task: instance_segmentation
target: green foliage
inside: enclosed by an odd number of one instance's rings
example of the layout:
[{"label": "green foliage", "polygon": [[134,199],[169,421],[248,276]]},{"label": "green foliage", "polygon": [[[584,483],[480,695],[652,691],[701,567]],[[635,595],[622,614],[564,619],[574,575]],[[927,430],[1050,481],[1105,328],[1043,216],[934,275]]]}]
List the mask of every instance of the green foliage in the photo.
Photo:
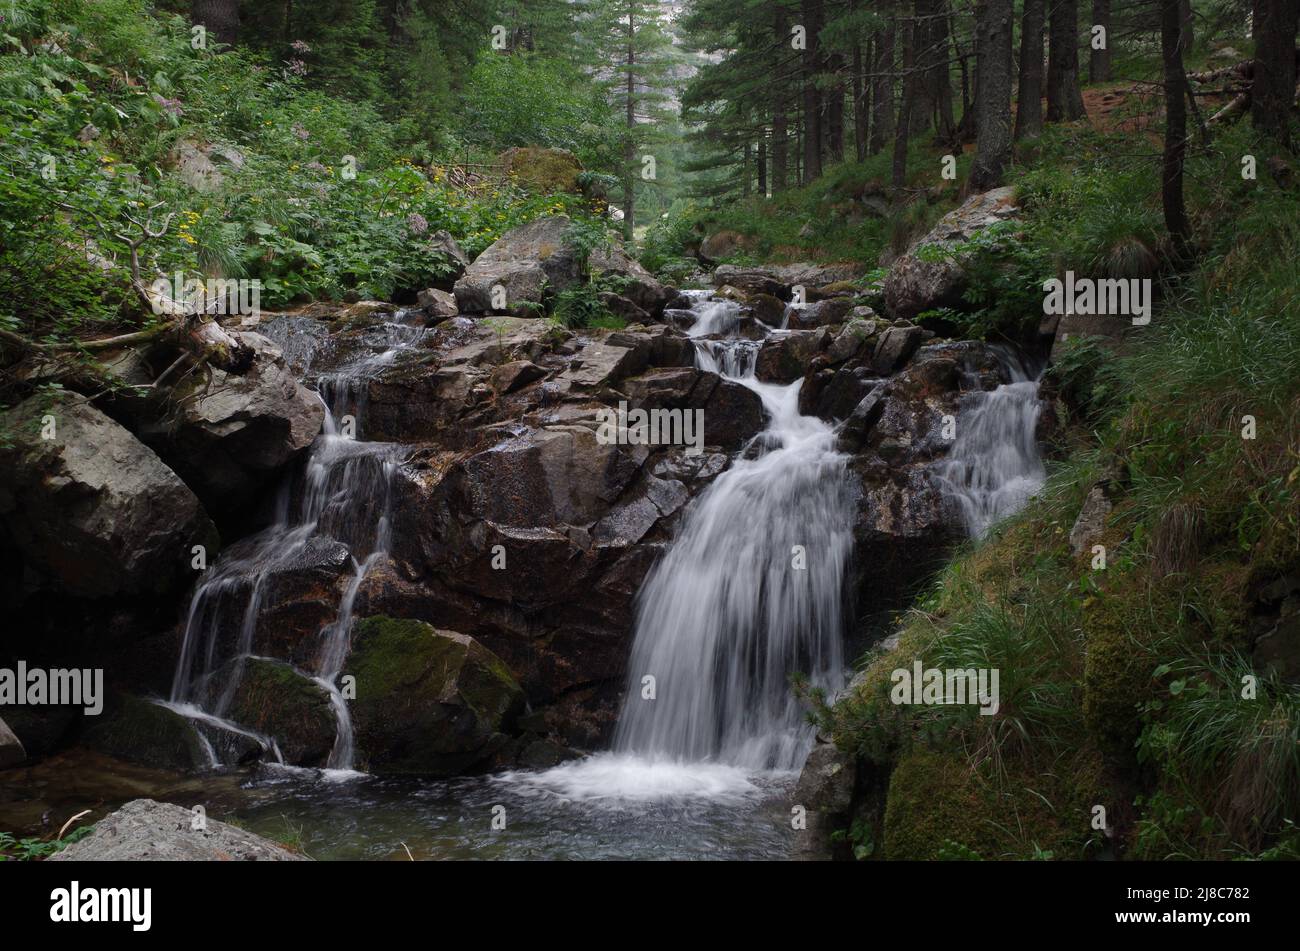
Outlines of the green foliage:
[{"label": "green foliage", "polygon": [[983,339],[999,336],[1019,340],[1034,332],[1042,316],[1043,283],[1050,277],[1049,261],[1040,244],[1026,236],[1014,222],[1003,222],[981,229],[969,241],[953,246],[923,246],[915,252],[923,260],[960,259],[968,280],[962,297],[966,306],[960,309],[948,308],[921,313],[920,320],[937,317],[955,324],[962,336]]},{"label": "green foliage", "polygon": [[93,831],[93,826],[82,826],[68,833],[62,838],[47,840],[34,837],[18,838],[9,833],[0,832],[0,861],[35,861],[45,859],[87,836]]}]

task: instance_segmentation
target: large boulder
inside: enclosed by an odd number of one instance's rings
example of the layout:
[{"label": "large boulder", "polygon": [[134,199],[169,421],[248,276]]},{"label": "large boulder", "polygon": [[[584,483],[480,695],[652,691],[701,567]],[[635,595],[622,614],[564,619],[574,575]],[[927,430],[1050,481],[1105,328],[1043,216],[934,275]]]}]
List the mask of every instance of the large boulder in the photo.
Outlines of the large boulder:
[{"label": "large boulder", "polygon": [[233,335],[256,352],[252,366],[243,375],[212,369],[210,381],[198,377],[176,391],[177,415],[141,427],[141,437],[158,451],[198,493],[212,512],[225,514],[243,507],[280,475],[286,465],[307,448],[320,431],[326,411],[319,397],[301,385],[279,349],[265,335],[239,331]]},{"label": "large boulder", "polygon": [[972,196],[958,208],[948,214],[928,233],[912,245],[908,251],[894,262],[884,282],[884,297],[888,312],[895,317],[911,318],[926,310],[959,304],[967,281],[965,266],[970,255],[959,248],[991,225],[1014,219],[1019,215],[1013,188],[1008,186]]},{"label": "large boulder", "polygon": [[203,822],[196,822],[196,813],[180,806],[139,798],[126,804],[96,824],[92,833],[52,856],[48,861],[303,861],[305,857],[257,835],[214,819],[204,817]]},{"label": "large boulder", "polygon": [[545,195],[562,192],[580,194],[582,190],[578,180],[583,170],[582,162],[569,150],[537,146],[509,148],[497,157],[504,174],[519,185]]},{"label": "large boulder", "polygon": [[3,427],[12,436],[10,445],[0,445],[0,520],[23,565],[38,583],[78,596],[95,597],[165,591],[189,573],[192,546],[202,544],[211,552],[219,545],[215,529],[198,498],[158,456],[121,426],[81,398],[63,395],[48,402],[35,395],[4,414]]},{"label": "large boulder", "polygon": [[853,280],[861,275],[864,269],[861,265],[853,263],[812,264],[807,263],[797,263],[785,265],[742,266],[736,265],[721,265],[713,272],[713,282],[716,287],[731,286],[751,295],[768,294],[789,302],[796,286],[805,288],[805,299],[810,299],[817,294],[807,294],[819,289]]},{"label": "large boulder", "polygon": [[[548,294],[568,288],[578,283],[582,276],[582,262],[577,250],[568,242],[569,218],[548,217],[538,219],[510,230],[479,255],[455,284],[454,293],[461,312],[471,314],[508,312],[517,316],[536,316]],[[493,307],[493,289],[496,285],[505,289],[505,308]]]},{"label": "large boulder", "polygon": [[259,734],[274,738],[286,762],[296,766],[321,767],[327,764],[337,733],[337,721],[329,693],[319,683],[285,663],[257,657],[240,662],[239,680],[226,715],[232,721]]},{"label": "large boulder", "polygon": [[81,745],[125,761],[158,768],[186,771],[206,769],[212,765],[203,741],[194,721],[164,706],[133,695],[115,695],[105,711],[88,726],[81,738]]},{"label": "large boulder", "polygon": [[483,762],[505,743],[524,707],[524,694],[503,662],[474,639],[452,631],[440,630],[420,621],[373,617],[357,622],[345,673],[355,677],[357,696],[351,703],[358,755],[372,772],[442,776],[460,774]]},{"label": "large boulder", "polygon": [[658,281],[638,262],[627,254],[621,245],[612,244],[608,247],[595,249],[589,257],[588,264],[592,275],[607,275],[617,278],[621,288],[619,293],[650,315],[659,315],[674,292]]},{"label": "large boulder", "polygon": [[25,761],[27,755],[20,740],[10,729],[3,719],[0,719],[0,769],[17,765]]}]

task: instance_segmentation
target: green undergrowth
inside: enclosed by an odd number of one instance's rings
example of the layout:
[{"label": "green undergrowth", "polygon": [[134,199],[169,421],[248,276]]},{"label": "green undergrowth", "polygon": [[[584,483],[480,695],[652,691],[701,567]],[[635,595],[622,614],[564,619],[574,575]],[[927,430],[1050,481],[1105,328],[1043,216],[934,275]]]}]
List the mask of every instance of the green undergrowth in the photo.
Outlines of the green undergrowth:
[{"label": "green undergrowth", "polygon": [[[1151,276],[1161,283],[1152,324],[1133,333],[1119,355],[1087,343],[1069,348],[1052,371],[1061,411],[1070,419],[1072,452],[1052,465],[1047,486],[1026,509],[956,555],[921,601],[899,620],[897,648],[870,651],[848,696],[815,715],[837,744],[889,780],[882,801],[862,803],[848,835],[884,858],[1296,858],[1300,852],[1300,653],[1293,641],[1267,663],[1253,646],[1258,633],[1276,621],[1260,589],[1300,570],[1300,303],[1294,263],[1300,253],[1300,196],[1264,175],[1252,182],[1240,178],[1240,154],[1272,155],[1244,126],[1223,132],[1211,147],[1193,150],[1187,196],[1197,235],[1195,267],[1180,274],[1167,266],[1160,237],[1158,177],[1134,141],[1073,129],[1052,131],[1015,173],[1035,251],[1055,266],[1125,276]],[[920,659],[927,668],[999,668],[1001,703],[995,716],[981,716],[975,706],[903,706],[890,702],[891,672]],[[1084,551],[1071,551],[1070,532],[1092,486],[1101,484],[1113,507]]]}]

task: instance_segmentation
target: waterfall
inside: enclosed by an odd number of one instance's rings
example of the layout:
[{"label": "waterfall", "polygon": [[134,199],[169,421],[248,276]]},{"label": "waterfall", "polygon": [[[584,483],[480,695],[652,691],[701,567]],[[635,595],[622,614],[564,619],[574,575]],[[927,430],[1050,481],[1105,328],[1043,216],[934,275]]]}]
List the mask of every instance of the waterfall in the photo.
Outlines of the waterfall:
[{"label": "waterfall", "polygon": [[946,458],[937,464],[934,471],[944,493],[958,504],[968,534],[975,538],[983,537],[994,523],[1018,511],[1045,482],[1045,471],[1035,436],[1041,405],[1038,395],[1038,374],[1031,371],[1022,360],[1009,350],[997,349],[996,353],[1010,381],[989,391],[978,390],[965,396],[958,415],[956,437]]},{"label": "waterfall", "polygon": [[[747,387],[759,395],[768,421],[765,429],[688,508],[677,538],[644,582],[639,596],[626,693],[611,753],[537,774],[513,774],[509,780],[579,798],[654,798],[687,795],[717,796],[755,789],[749,780],[759,773],[797,770],[815,739],[790,681],[798,673],[811,685],[832,693],[842,685],[843,584],[852,544],[853,500],[832,425],[798,412],[799,381],[785,386],[759,382],[754,369],[759,342],[733,338],[696,340],[696,365]],[[695,301],[693,338],[735,327],[738,309],[728,301]]]},{"label": "waterfall", "polygon": [[[332,620],[317,633],[310,670],[300,671],[327,692],[336,718],[336,737],[326,766],[335,770],[352,770],[354,753],[352,726],[347,704],[336,683],[348,653],[354,601],[369,570],[388,553],[391,538],[390,503],[392,477],[401,458],[401,446],[355,439],[370,378],[419,341],[421,331],[390,324],[382,351],[366,353],[317,380],[327,410],[322,432],[310,447],[300,478],[284,482],[278,495],[275,524],[225,553],[196,587],[188,610],[182,647],[166,707],[190,717],[199,729],[217,727],[256,739],[280,762],[279,748],[273,737],[262,737],[226,719],[249,660],[256,657],[258,623],[264,607],[274,603],[274,574],[298,567],[312,546],[334,541],[348,549],[352,572]],[[238,632],[233,645],[222,643],[225,618],[233,611],[238,615]],[[213,752],[214,766],[221,758]]]}]

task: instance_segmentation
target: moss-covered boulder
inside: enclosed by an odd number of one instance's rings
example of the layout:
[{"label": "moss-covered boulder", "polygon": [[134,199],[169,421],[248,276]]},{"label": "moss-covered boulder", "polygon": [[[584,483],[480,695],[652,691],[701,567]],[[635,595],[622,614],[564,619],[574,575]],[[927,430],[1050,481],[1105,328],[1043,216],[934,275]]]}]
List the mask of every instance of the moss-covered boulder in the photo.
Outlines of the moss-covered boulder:
[{"label": "moss-covered boulder", "polygon": [[359,761],[373,773],[451,776],[475,768],[504,744],[525,704],[523,692],[501,659],[471,637],[435,628],[424,622],[376,616],[358,621],[353,632],[353,645],[344,673],[355,677],[356,698],[350,702]]},{"label": "moss-covered boulder", "polygon": [[562,192],[581,194],[579,176],[583,170],[582,164],[572,152],[562,149],[532,146],[508,149],[499,156],[499,161],[508,177],[521,186],[542,194]]},{"label": "moss-covered boulder", "polygon": [[184,770],[204,769],[212,764],[203,740],[192,720],[156,703],[132,695],[120,694],[112,698],[104,711],[81,736],[81,745],[102,753],[133,763],[160,768]]},{"label": "moss-covered boulder", "polygon": [[323,687],[288,664],[268,659],[251,658],[243,662],[243,671],[226,715],[231,720],[260,734],[274,738],[287,764],[319,768],[326,765],[336,737],[337,721],[329,694]]},{"label": "moss-covered boulder", "polygon": [[917,747],[902,757],[891,774],[885,812],[885,858],[892,860],[926,860],[961,857],[998,858],[1002,844],[990,818],[996,815],[990,791],[962,758]]}]

